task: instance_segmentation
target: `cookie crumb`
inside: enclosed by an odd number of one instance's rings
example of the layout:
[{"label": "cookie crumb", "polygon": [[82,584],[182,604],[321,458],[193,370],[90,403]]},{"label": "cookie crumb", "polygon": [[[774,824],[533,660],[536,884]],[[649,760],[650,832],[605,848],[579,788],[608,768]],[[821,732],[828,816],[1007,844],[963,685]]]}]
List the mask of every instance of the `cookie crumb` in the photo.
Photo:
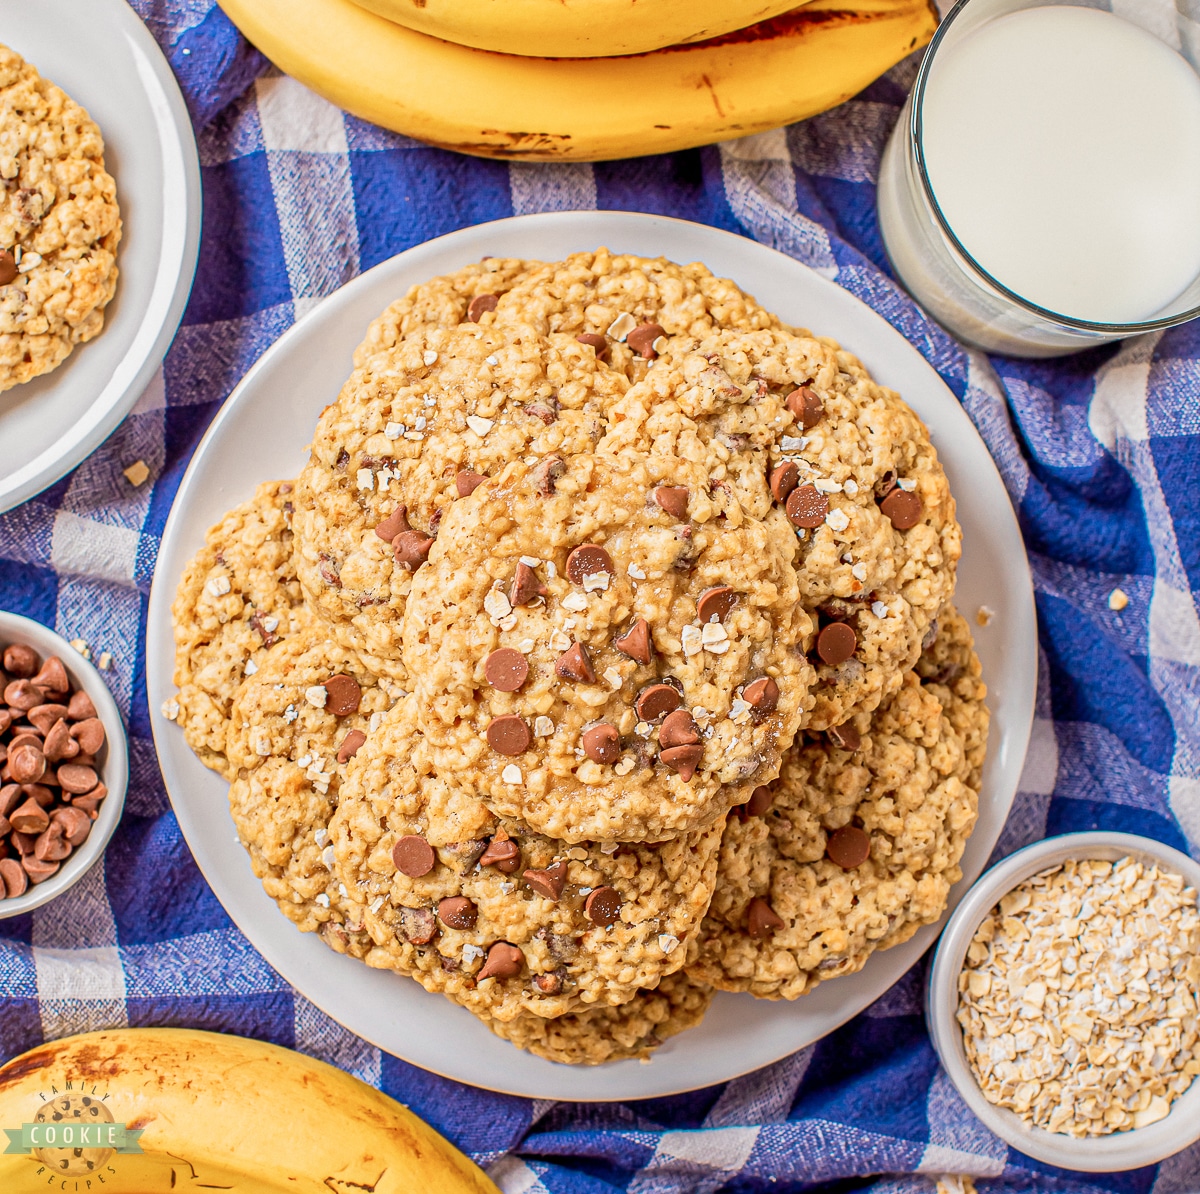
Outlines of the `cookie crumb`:
[{"label": "cookie crumb", "polygon": [[138,488],[146,482],[150,475],[150,470],[143,460],[139,459],[123,470],[123,474],[134,488]]},{"label": "cookie crumb", "polygon": [[975,621],[981,627],[987,627],[991,622],[995,616],[995,612],[992,607],[985,605],[981,605],[977,611]]},{"label": "cookie crumb", "polygon": [[113,656],[107,651],[103,651],[100,655],[97,664],[98,668],[103,671],[110,670],[113,660]]},{"label": "cookie crumb", "polygon": [[1119,612],[1125,609],[1129,604],[1129,597],[1121,588],[1117,587],[1112,590],[1108,597],[1108,607],[1115,612]]},{"label": "cookie crumb", "polygon": [[86,660],[90,660],[93,655],[86,640],[79,638],[70,640],[70,645]]}]

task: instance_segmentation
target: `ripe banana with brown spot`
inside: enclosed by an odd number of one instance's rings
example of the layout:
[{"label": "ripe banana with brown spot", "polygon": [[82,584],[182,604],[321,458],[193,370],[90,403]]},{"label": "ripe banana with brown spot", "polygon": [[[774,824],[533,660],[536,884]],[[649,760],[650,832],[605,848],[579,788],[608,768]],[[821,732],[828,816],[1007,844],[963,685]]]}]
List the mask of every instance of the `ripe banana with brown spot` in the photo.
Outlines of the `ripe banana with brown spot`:
[{"label": "ripe banana with brown spot", "polygon": [[508,54],[576,58],[638,54],[668,46],[711,38],[760,22],[797,7],[795,0],[519,0],[355,0],[362,7],[418,32],[467,46]]},{"label": "ripe banana with brown spot", "polygon": [[[412,1194],[413,1190],[455,1194],[499,1194],[494,1184],[469,1160],[401,1104],[339,1069],[283,1048],[238,1037],[187,1029],[134,1028],[83,1034],[40,1046],[0,1067],[0,1128],[19,1139],[25,1125],[39,1125],[30,1140],[43,1146],[40,1154],[0,1153],[0,1191],[116,1191],[120,1194],[163,1194],[216,1189],[245,1194],[362,1194]],[[112,1142],[129,1139],[122,1126],[139,1135],[128,1151],[113,1151]]]},{"label": "ripe banana with brown spot", "polygon": [[761,131],[817,114],[851,97],[902,58],[928,42],[939,20],[931,0],[818,0],[760,24],[707,41],[627,57],[550,59],[492,53],[429,37],[366,11],[351,0],[218,0],[244,34],[280,68],[332,102],[366,120],[438,146],[480,156],[526,160],[600,160],[672,151]]}]

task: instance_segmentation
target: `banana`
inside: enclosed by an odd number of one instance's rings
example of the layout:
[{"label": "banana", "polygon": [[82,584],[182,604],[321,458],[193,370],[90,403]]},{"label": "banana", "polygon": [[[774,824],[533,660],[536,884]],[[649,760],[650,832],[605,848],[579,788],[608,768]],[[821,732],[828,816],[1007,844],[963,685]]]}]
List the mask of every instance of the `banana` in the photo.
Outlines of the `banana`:
[{"label": "banana", "polygon": [[496,0],[356,0],[362,7],[419,32],[463,45],[509,54],[577,58],[638,54],[671,45],[712,38],[762,21],[797,7],[797,0],[648,0]]},{"label": "banana", "polygon": [[104,1148],[56,1148],[44,1157],[0,1152],[0,1190],[115,1190],[123,1194],[176,1194],[195,1189],[223,1189],[242,1194],[327,1194],[331,1191],[373,1190],[376,1194],[410,1194],[415,1190],[454,1194],[498,1194],[495,1186],[475,1165],[400,1104],[340,1070],[292,1051],[247,1039],[196,1030],[137,1028],[89,1033],[42,1045],[0,1067],[0,1128],[18,1129],[42,1116],[62,1131],[81,1113],[102,1133],[114,1124],[142,1131],[133,1152],[112,1152]]},{"label": "banana", "polygon": [[367,12],[351,0],[218,0],[243,33],[279,67],[337,105],[362,118],[438,146],[480,156],[506,159],[584,161],[666,152],[757,132],[819,113],[851,97],[904,56],[928,42],[938,22],[932,0],[820,0],[756,26],[704,42],[623,58],[546,59],[491,53],[428,37]]}]

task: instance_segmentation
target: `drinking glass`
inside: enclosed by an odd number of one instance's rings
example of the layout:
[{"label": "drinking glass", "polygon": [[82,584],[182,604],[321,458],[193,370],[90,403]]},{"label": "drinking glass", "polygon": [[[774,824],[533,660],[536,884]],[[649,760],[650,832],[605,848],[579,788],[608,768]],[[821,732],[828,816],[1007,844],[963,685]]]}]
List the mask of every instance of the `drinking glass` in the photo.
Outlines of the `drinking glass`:
[{"label": "drinking glass", "polygon": [[925,311],[958,338],[989,351],[1021,357],[1053,357],[1181,323],[1200,316],[1200,278],[1196,278],[1181,295],[1151,317],[1130,323],[1106,323],[1077,318],[1036,305],[997,280],[976,261],[958,237],[938,204],[928,176],[923,145],[923,109],[928,81],[940,58],[980,26],[1006,14],[1051,3],[1105,9],[1153,34],[1179,53],[1200,73],[1200,0],[1176,0],[1176,6],[1157,0],[959,0],[942,22],[924,56],[915,83],[882,156],[878,184],[878,212],[885,248],[897,277]]}]

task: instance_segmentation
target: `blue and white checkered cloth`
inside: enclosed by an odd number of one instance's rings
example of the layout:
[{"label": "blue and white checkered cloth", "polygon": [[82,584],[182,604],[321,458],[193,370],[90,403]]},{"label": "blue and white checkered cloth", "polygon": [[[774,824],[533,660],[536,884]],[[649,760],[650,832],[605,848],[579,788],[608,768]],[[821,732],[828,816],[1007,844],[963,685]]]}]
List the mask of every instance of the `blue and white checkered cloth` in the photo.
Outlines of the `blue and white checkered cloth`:
[{"label": "blue and white checkered cloth", "polygon": [[[967,351],[926,320],[889,277],[873,207],[878,157],[916,70],[910,59],[836,111],[770,134],[674,155],[596,164],[499,164],[437,151],[346,117],[292,81],[274,74],[210,0],[133,0],[178,73],[198,132],[205,206],[200,266],[190,304],[159,381],[106,444],[59,484],[0,518],[0,607],[29,615],[114,656],[108,679],[131,727],[132,781],[124,818],[103,862],[67,895],[29,916],[0,922],[0,1058],[72,1032],[123,1025],[185,1025],[260,1037],[328,1059],[401,1099],[489,1169],[506,1194],[799,1190],[931,1194],[939,1174],[973,1174],[979,1190],[1180,1193],[1200,1190],[1200,1146],[1151,1169],[1101,1177],[1055,1171],[1010,1150],[975,1121],[938,1067],[920,1016],[921,965],[869,1009],[819,1044],[737,1081],[684,1096],[614,1105],[539,1102],[481,1092],[417,1070],[343,1030],[283,982],[235,929],[195,867],[169,807],[149,732],[143,661],[147,596],[162,527],[184,467],[211,417],[250,364],[306,310],[345,281],[400,250],[462,226],[517,213],[576,208],[631,209],[694,219],[755,238],[817,268],[879,311],[917,345],[963,403],[996,458],[1020,517],[1036,582],[1042,664],[1032,747],[999,854],[1049,834],[1095,827],[1143,833],[1200,856],[1200,322],[1054,362],[1025,364]],[[121,471],[139,458],[151,468],[152,483],[134,490]],[[1113,613],[1106,597],[1118,585],[1131,602]]]}]

